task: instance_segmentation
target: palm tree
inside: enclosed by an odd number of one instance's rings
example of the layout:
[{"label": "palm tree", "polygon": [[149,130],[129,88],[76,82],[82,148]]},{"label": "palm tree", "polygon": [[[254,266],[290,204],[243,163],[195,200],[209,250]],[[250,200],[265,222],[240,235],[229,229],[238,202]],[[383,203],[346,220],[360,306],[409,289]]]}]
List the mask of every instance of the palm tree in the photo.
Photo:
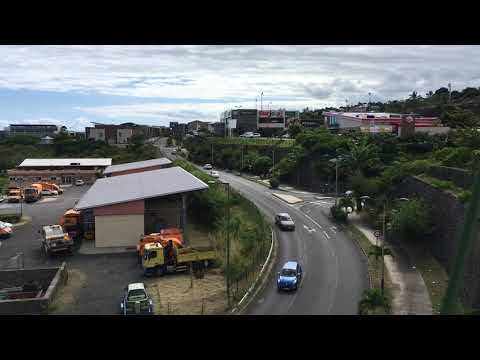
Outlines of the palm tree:
[{"label": "palm tree", "polygon": [[359,141],[351,141],[349,144],[349,150],[342,155],[345,167],[351,170],[351,173],[355,173],[364,169],[371,165],[378,157],[375,146],[373,143],[368,144],[366,138],[363,138]]}]

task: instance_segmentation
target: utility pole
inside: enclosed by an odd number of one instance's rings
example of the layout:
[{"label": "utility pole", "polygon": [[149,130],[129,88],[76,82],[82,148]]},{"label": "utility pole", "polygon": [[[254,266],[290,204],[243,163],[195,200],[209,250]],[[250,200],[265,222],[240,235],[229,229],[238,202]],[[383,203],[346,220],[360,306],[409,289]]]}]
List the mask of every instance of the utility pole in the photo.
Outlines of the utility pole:
[{"label": "utility pole", "polygon": [[261,111],[263,111],[263,92],[261,92]]},{"label": "utility pole", "polygon": [[384,293],[384,275],[385,269],[384,254],[384,250],[386,238],[386,212],[387,200],[385,199],[384,205],[383,224],[383,230],[382,249],[382,253],[381,251],[382,259],[382,269],[381,286],[381,290],[382,296]]}]

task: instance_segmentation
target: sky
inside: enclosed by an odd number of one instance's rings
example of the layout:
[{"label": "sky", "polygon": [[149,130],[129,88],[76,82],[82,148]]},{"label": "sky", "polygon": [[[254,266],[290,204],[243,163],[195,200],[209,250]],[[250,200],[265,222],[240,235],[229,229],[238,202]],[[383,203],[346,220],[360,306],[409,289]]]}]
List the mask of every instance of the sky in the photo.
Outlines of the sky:
[{"label": "sky", "polygon": [[187,122],[195,120],[218,121],[221,112],[232,108],[261,108],[260,95],[263,91],[262,104],[264,109],[286,108],[298,111],[306,107],[319,108],[366,102],[370,91],[372,101],[383,101],[407,98],[414,89],[421,95],[452,83],[453,90],[460,90],[468,86],[480,87],[480,46],[319,46],[262,46],[216,45],[96,46],[0,46],[0,129],[11,123],[43,123],[65,125],[72,130],[81,131],[92,122],[119,124],[125,122],[154,125],[168,125],[170,121]]}]

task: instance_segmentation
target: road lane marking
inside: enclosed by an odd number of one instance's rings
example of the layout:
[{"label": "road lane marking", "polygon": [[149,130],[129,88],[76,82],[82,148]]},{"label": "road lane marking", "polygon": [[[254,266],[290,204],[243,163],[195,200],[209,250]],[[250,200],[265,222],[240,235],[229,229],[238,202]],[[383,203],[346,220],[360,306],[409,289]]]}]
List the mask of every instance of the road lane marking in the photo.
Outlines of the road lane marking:
[{"label": "road lane marking", "polygon": [[331,227],[330,230],[335,234],[336,234],[335,227]]},{"label": "road lane marking", "polygon": [[327,238],[328,239],[330,239],[330,237],[324,229],[323,232]]},{"label": "road lane marking", "polygon": [[316,229],[308,227],[308,226],[304,224],[303,226],[305,230],[306,229],[309,233],[316,232]]}]

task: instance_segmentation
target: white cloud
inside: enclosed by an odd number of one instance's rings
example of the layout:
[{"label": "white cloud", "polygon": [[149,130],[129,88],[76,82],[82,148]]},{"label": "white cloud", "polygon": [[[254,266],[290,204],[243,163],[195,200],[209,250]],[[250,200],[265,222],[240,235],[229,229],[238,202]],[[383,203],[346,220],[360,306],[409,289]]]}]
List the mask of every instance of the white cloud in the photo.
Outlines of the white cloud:
[{"label": "white cloud", "polygon": [[[112,118],[124,114],[134,117],[163,118],[185,117],[190,110],[199,112],[206,118],[218,119],[218,112],[231,104],[221,104],[228,99],[232,99],[231,106],[249,102],[249,107],[253,106],[255,97],[263,90],[266,103],[277,98],[285,99],[286,107],[325,106],[344,104],[346,98],[350,102],[365,101],[370,91],[378,100],[402,98],[415,90],[422,94],[451,82],[454,89],[460,89],[466,86],[480,86],[480,46],[1,46],[0,51],[0,88],[73,92],[127,96],[132,98],[131,105],[120,106],[82,107],[83,111]],[[181,104],[161,103],[156,98],[180,99]],[[152,98],[151,103],[139,105],[136,98]],[[195,104],[194,100],[185,99],[214,100],[209,104]],[[273,103],[280,107],[279,101]]]}]

